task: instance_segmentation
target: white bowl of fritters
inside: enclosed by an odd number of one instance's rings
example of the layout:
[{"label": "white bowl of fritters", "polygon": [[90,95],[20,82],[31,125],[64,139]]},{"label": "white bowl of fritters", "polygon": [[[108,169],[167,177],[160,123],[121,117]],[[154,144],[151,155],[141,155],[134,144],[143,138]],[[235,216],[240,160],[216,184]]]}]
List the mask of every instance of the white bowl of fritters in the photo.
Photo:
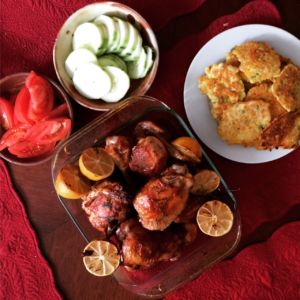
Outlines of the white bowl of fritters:
[{"label": "white bowl of fritters", "polygon": [[[187,73],[184,89],[184,102],[187,115],[191,125],[201,140],[210,148],[222,156],[234,161],[246,163],[260,163],[275,160],[288,154],[296,148],[295,140],[299,139],[300,133],[299,129],[300,121],[300,99],[291,101],[282,95],[287,92],[287,83],[294,81],[295,90],[300,86],[297,69],[296,73],[297,79],[293,78],[286,79],[284,74],[291,70],[290,62],[300,67],[300,41],[288,32],[273,26],[254,24],[236,27],[223,32],[212,39],[197,53]],[[237,68],[245,89],[236,94],[238,104],[226,111],[227,123],[216,119],[222,110],[215,106],[211,113],[212,104],[207,95],[201,92],[198,86],[199,77],[204,75],[206,67],[224,62],[227,67],[228,59],[233,67],[231,71],[234,77],[234,68]],[[277,59],[273,57],[268,63],[261,64],[266,67],[266,71],[261,77],[255,78],[254,68],[247,68],[249,61],[255,64],[259,62],[258,56],[251,57],[251,51],[243,51],[235,51],[237,46],[251,42],[259,43],[273,49],[278,53]],[[255,136],[264,135],[263,142],[254,144],[252,139],[239,138],[238,125],[247,127],[247,121],[255,132],[249,131]],[[277,95],[276,101],[280,98],[280,105],[274,105],[270,102],[266,104],[265,94],[269,94],[270,90]],[[262,112],[259,119],[262,123],[256,123],[251,120],[257,120],[256,109],[257,105]],[[240,84],[236,81],[233,89],[238,90]],[[246,111],[247,118],[243,116],[243,111]],[[271,123],[277,118],[277,124]],[[215,72],[209,68],[208,72]],[[235,61],[238,55],[237,66]],[[284,84],[280,85],[283,80]],[[253,124],[257,125],[256,129]],[[299,98],[299,94],[295,97]]]}]

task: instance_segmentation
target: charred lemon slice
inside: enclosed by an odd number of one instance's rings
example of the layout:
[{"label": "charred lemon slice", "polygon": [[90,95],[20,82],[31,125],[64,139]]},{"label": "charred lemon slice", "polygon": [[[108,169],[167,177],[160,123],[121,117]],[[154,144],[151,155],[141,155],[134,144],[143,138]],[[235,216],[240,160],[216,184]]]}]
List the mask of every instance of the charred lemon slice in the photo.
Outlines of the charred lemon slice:
[{"label": "charred lemon slice", "polygon": [[57,193],[61,196],[67,199],[78,199],[85,194],[90,190],[90,181],[81,174],[78,166],[70,164],[65,165],[58,174],[56,179],[55,186]]},{"label": "charred lemon slice", "polygon": [[108,177],[113,173],[115,164],[112,158],[104,149],[99,147],[95,148],[89,148],[83,151],[80,157],[79,162],[80,171],[84,175],[91,180],[96,181],[101,180]]},{"label": "charred lemon slice", "polygon": [[94,240],[87,245],[84,249],[83,254],[83,262],[87,271],[96,276],[106,276],[112,274],[116,270],[119,265],[120,261],[120,257],[117,249],[115,245],[106,241],[98,240]]},{"label": "charred lemon slice", "polygon": [[200,229],[204,234],[215,237],[219,237],[224,235],[230,231],[232,227],[233,223],[233,215],[229,207],[224,203],[218,200],[213,200],[205,203],[200,207],[197,213],[197,222]]}]

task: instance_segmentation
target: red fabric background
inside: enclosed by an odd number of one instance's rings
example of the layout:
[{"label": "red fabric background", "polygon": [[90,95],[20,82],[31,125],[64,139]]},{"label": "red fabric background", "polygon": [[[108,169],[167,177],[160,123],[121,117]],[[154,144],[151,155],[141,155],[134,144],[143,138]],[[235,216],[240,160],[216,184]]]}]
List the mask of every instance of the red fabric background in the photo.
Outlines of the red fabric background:
[{"label": "red fabric background", "polygon": [[24,207],[18,196],[14,190],[6,168],[3,161],[0,158],[0,254],[0,299],[11,300],[35,299],[54,300],[62,299],[55,288],[54,279],[50,267],[40,252],[36,236],[26,215]]},{"label": "red fabric background", "polygon": [[[138,11],[146,18],[156,31],[161,52],[161,61],[156,79],[148,94],[164,101],[185,118],[182,95],[185,76],[190,63],[202,45],[216,34],[234,26],[251,23],[262,23],[277,26],[281,26],[281,17],[275,6],[266,0],[259,0],[251,1],[240,10],[230,15],[224,16],[214,20],[215,12],[208,11],[209,5],[202,0],[171,1],[151,0],[144,1],[130,0],[124,2]],[[237,163],[227,160],[208,150],[210,156],[234,193],[239,203],[243,229],[243,234],[240,248],[254,242],[265,240],[281,225],[290,221],[300,219],[300,148],[289,155],[276,161],[258,165],[248,165]],[[32,69],[56,79],[52,62],[52,49],[56,34],[66,18],[73,12],[84,5],[96,1],[72,0],[28,0],[24,1],[10,0],[3,0],[1,4],[1,30],[0,34],[1,56],[1,77],[15,72],[28,71]],[[205,295],[210,295],[202,282],[203,276],[215,284],[214,289],[231,281],[227,278],[236,279],[240,265],[244,259],[250,264],[253,258],[255,270],[259,269],[259,263],[267,259],[266,254],[251,256],[255,248],[249,252],[243,252],[234,261],[222,263],[183,289],[171,295],[169,299],[200,299],[200,290]],[[74,128],[79,127],[96,114],[83,109],[74,103],[76,123]],[[270,276],[274,275],[280,267],[280,257],[277,264],[270,265]],[[261,252],[268,253],[269,247],[277,238],[272,239],[263,247],[259,248]],[[259,298],[259,288],[256,295],[254,288],[253,293],[255,299],[273,299],[271,292],[265,297]],[[232,299],[252,299],[241,297],[241,293],[232,295]],[[284,255],[290,251],[289,246],[280,248]],[[261,277],[255,275],[256,284],[261,281]],[[229,291],[240,288],[238,284],[233,286]],[[280,278],[276,277],[276,283],[279,289]],[[87,114],[86,120],[77,117]],[[286,268],[278,274],[283,274],[289,269]],[[239,284],[246,285],[245,281],[239,280]],[[228,274],[232,268],[232,278]],[[292,280],[291,284],[296,284],[296,280]],[[300,273],[299,264],[296,272]],[[287,232],[289,227],[283,227]],[[281,284],[287,284],[284,279]],[[221,299],[211,297],[206,299]],[[272,255],[278,254],[273,250]]]}]

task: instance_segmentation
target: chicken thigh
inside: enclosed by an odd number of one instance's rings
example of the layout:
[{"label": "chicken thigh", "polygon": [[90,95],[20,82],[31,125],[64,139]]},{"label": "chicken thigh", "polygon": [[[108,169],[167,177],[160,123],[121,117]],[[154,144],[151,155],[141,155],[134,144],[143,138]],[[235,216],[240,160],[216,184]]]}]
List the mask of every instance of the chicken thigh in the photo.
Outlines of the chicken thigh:
[{"label": "chicken thigh", "polygon": [[166,166],[168,154],[166,149],[162,142],[157,138],[153,136],[149,136],[140,139],[137,145],[133,148],[129,165],[131,170],[139,173],[145,176],[154,176],[159,174]]},{"label": "chicken thigh", "polygon": [[135,219],[131,219],[122,223],[120,227],[117,231],[117,236],[120,241],[122,241],[122,254],[124,265],[133,268],[145,268],[150,267],[159,262],[164,261],[176,260],[180,255],[183,246],[191,242],[196,238],[197,232],[197,228],[195,224],[179,224],[170,226],[169,228],[162,232],[156,231],[148,231]]},{"label": "chicken thigh", "polygon": [[82,198],[82,207],[85,212],[88,216],[89,220],[93,227],[100,231],[105,233],[109,232],[112,227],[125,220],[130,212],[130,208],[131,200],[128,194],[124,191],[122,186],[118,183],[107,180],[95,185],[90,192]]},{"label": "chicken thigh", "polygon": [[163,230],[169,226],[185,208],[189,195],[189,191],[193,184],[193,178],[185,165],[178,165],[174,164],[163,172],[159,178],[154,178],[150,179],[136,196],[133,202],[135,208],[138,213],[140,221],[145,228],[151,230]]},{"label": "chicken thigh", "polygon": [[105,139],[105,149],[108,154],[112,157],[115,163],[122,172],[124,173],[127,169],[129,165],[129,161],[130,157],[131,149],[130,143],[127,137],[123,136],[110,136]]}]

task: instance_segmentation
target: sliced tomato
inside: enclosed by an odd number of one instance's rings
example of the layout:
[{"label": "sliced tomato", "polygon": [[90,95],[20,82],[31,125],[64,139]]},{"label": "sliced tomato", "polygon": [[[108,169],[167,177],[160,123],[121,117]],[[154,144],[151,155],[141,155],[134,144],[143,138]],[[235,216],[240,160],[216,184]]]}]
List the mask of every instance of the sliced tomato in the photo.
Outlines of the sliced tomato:
[{"label": "sliced tomato", "polygon": [[14,126],[13,111],[13,107],[11,103],[7,100],[1,97],[0,98],[0,124],[3,128],[7,130],[13,127]]},{"label": "sliced tomato", "polygon": [[59,118],[55,119],[47,120],[40,121],[37,123],[31,128],[29,133],[26,139],[30,141],[34,141],[38,143],[39,144],[48,144],[54,142],[56,142],[65,138],[69,133],[71,129],[71,123],[70,119],[66,118]]},{"label": "sliced tomato", "polygon": [[67,103],[63,103],[52,110],[44,119],[47,120],[51,119],[58,118],[68,117],[69,113]]},{"label": "sliced tomato", "polygon": [[36,121],[42,119],[50,113],[53,108],[54,102],[54,93],[52,87],[48,81],[42,77],[37,75],[34,71],[31,71],[29,75],[26,79],[25,84],[29,91],[30,95],[30,102],[28,114],[29,118]]},{"label": "sliced tomato", "polygon": [[43,156],[49,154],[53,151],[55,146],[55,141],[54,143],[46,144],[41,145],[33,141],[30,141],[26,140],[15,144],[12,146],[8,148],[8,150],[11,154],[15,155],[20,158],[30,158],[34,157]]},{"label": "sliced tomato", "polygon": [[1,151],[7,147],[13,146],[15,144],[21,141],[25,140],[31,127],[31,125],[27,124],[22,124],[22,125],[10,129],[5,132],[1,138],[0,143],[0,151]]},{"label": "sliced tomato", "polygon": [[30,95],[29,91],[27,87],[23,87],[18,94],[16,98],[14,109],[14,120],[15,124],[25,123],[29,124],[33,124],[34,122],[28,118],[28,113],[30,101]]}]

